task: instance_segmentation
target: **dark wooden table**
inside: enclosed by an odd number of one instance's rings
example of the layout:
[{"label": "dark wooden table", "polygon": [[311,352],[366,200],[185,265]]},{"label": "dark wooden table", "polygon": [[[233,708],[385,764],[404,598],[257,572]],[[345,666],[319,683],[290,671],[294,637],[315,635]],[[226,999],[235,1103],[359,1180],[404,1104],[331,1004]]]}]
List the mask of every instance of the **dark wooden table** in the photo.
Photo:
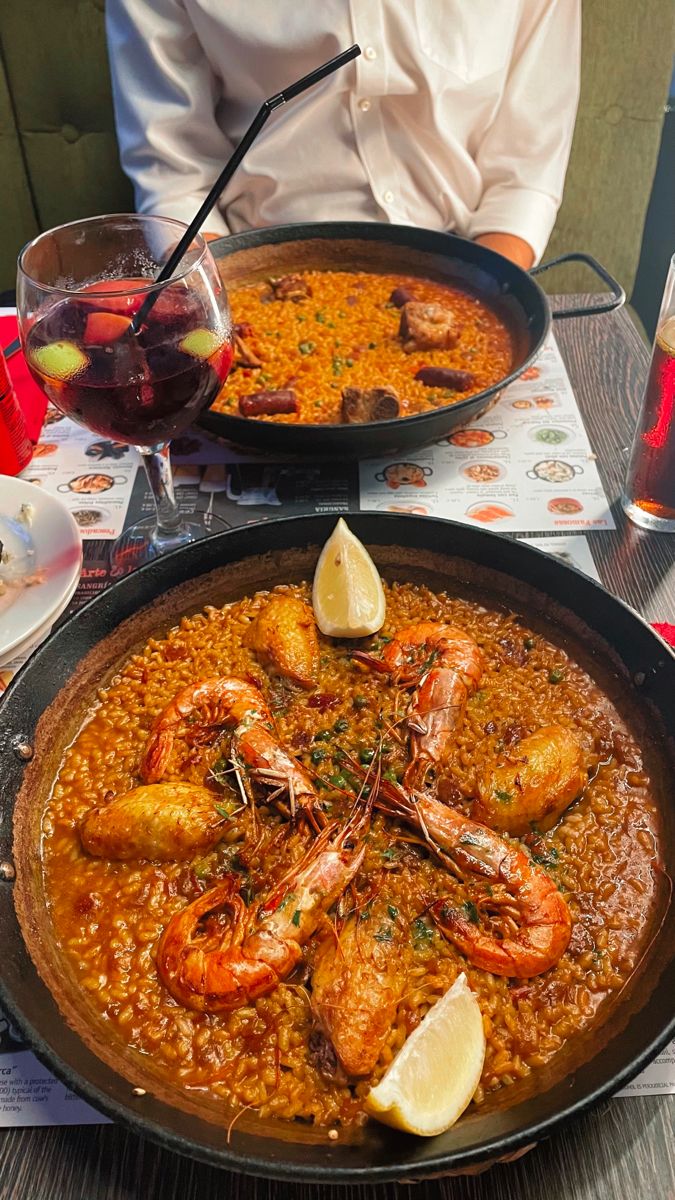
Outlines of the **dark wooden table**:
[{"label": "dark wooden table", "polygon": [[[675,1200],[675,1096],[625,1098],[605,1102],[591,1114],[536,1148],[517,1163],[497,1166],[482,1175],[410,1185],[347,1188],[287,1185],[237,1176],[182,1159],[114,1126],[8,1130],[0,1133],[0,1200],[224,1200],[339,1200],[405,1200],[569,1200],[619,1200],[646,1195],[656,1200]],[[618,530],[588,534],[597,567],[605,584],[652,620],[675,620],[675,535],[648,535],[626,524],[620,509],[619,497],[647,363],[647,351],[626,312],[556,324],[556,332],[583,414]]]}]

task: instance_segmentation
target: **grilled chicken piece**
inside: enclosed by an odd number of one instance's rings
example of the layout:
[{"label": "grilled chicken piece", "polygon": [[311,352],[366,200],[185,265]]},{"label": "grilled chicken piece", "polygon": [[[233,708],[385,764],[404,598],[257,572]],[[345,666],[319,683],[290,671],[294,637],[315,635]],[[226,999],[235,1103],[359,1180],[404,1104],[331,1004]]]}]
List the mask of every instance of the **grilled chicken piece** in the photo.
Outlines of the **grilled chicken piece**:
[{"label": "grilled chicken piece", "polygon": [[420,350],[451,349],[457,344],[460,332],[455,316],[452,311],[437,303],[428,303],[409,301],[402,307],[399,329],[399,335],[402,341],[404,352],[409,353]]},{"label": "grilled chicken piece", "polygon": [[580,748],[574,737],[562,726],[555,724],[541,728],[512,746],[505,747],[497,763],[488,763],[478,783],[478,798],[473,805],[472,818],[496,830],[518,836],[528,833],[535,824],[540,831],[547,831],[555,825],[562,813],[580,794],[587,782],[587,774],[582,770]]},{"label": "grilled chicken piece", "polygon": [[252,648],[263,661],[267,660],[282,675],[305,688],[313,688],[317,683],[319,663],[319,646],[316,624],[312,608],[304,602],[291,596],[281,593],[272,595],[258,616],[252,623],[246,637],[246,644]]},{"label": "grilled chicken piece", "polygon": [[83,847],[92,856],[117,860],[144,859],[160,861],[178,861],[190,858],[199,851],[207,851],[221,839],[226,819],[216,809],[216,796],[206,788],[188,783],[166,782],[140,786],[114,799],[108,804],[91,809],[80,824],[80,835]]},{"label": "grilled chicken piece", "polygon": [[311,285],[300,275],[296,274],[289,274],[281,277],[269,279],[276,300],[298,302],[312,295]]}]

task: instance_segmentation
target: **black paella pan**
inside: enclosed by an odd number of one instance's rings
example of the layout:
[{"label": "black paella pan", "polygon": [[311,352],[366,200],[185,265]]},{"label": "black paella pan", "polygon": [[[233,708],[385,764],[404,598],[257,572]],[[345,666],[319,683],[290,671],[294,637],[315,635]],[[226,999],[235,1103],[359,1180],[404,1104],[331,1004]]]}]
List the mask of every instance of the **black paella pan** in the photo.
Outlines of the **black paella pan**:
[{"label": "black paella pan", "polygon": [[675,766],[675,657],[642,619],[587,577],[532,548],[500,536],[435,519],[364,513],[349,516],[351,528],[369,547],[382,573],[507,605],[568,650],[595,677],[640,741],[651,773],[662,820],[661,850],[664,872],[652,929],[640,964],[621,994],[604,1009],[604,1020],[565,1047],[537,1076],[497,1093],[448,1132],[434,1139],[414,1139],[372,1123],[331,1143],[322,1129],[243,1114],[228,1137],[230,1115],[221,1101],[187,1100],[153,1075],[153,1062],[134,1060],[95,1026],[75,983],[69,983],[51,937],[37,852],[42,811],[62,754],[79,727],[98,686],[150,635],[174,625],[181,615],[266,587],[311,575],[318,550],[334,526],[334,516],[312,516],[269,522],[216,536],[165,557],[117,583],[69,620],[36,652],[10,686],[0,710],[0,1001],[37,1053],[64,1082],[117,1121],[167,1147],[214,1164],[268,1177],[331,1182],[374,1182],[436,1175],[509,1155],[547,1135],[630,1080],[675,1033],[675,931],[668,880],[675,868],[675,815],[671,783]]},{"label": "black paella pan", "polygon": [[[511,372],[492,386],[457,403],[405,418],[358,424],[288,424],[208,411],[201,416],[201,424],[215,433],[240,445],[278,454],[351,458],[388,455],[437,440],[484,412],[507,384],[511,382],[537,357],[553,321],[611,311],[623,303],[625,295],[620,285],[588,254],[570,253],[527,272],[492,250],[459,236],[400,225],[351,222],[325,222],[271,227],[230,236],[209,244],[228,288],[294,272],[314,269],[406,274],[449,284],[473,295],[493,309],[509,327],[515,358]],[[586,262],[612,291],[609,299],[583,307],[572,307],[551,313],[548,300],[533,276],[568,260]]]}]

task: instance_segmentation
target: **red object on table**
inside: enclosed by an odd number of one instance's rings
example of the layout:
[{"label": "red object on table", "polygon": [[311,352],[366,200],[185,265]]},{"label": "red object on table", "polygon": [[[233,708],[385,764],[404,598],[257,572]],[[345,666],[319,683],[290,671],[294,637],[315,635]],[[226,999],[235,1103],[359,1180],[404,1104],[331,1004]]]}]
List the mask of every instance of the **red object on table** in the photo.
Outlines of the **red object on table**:
[{"label": "red object on table", "polygon": [[[36,443],[40,436],[47,406],[47,398],[31,376],[22,351],[18,351],[6,363],[24,419],[28,436],[31,442]],[[13,315],[0,316],[0,346],[4,347],[11,343],[18,335],[17,317]]]},{"label": "red object on table", "polygon": [[675,624],[664,622],[656,622],[651,625],[661,637],[671,645],[675,647]]},{"label": "red object on table", "polygon": [[29,440],[23,413],[18,403],[4,356],[0,350],[0,474],[12,476],[19,474],[30,462],[33,452],[33,448]]}]

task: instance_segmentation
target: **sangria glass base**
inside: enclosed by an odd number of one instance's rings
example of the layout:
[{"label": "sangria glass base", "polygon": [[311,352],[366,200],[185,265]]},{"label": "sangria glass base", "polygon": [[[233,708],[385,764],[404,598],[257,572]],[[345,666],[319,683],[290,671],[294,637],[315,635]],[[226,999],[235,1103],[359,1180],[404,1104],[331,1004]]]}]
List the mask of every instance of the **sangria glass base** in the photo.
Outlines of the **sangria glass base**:
[{"label": "sangria glass base", "polygon": [[111,577],[118,578],[183,546],[229,529],[229,524],[213,513],[202,514],[196,513],[183,518],[175,531],[159,531],[155,517],[149,517],[139,521],[124,531],[113,544],[110,557]]},{"label": "sangria glass base", "polygon": [[652,532],[675,533],[675,518],[662,517],[650,512],[624,495],[622,505],[626,516],[635,524],[641,528]]}]

